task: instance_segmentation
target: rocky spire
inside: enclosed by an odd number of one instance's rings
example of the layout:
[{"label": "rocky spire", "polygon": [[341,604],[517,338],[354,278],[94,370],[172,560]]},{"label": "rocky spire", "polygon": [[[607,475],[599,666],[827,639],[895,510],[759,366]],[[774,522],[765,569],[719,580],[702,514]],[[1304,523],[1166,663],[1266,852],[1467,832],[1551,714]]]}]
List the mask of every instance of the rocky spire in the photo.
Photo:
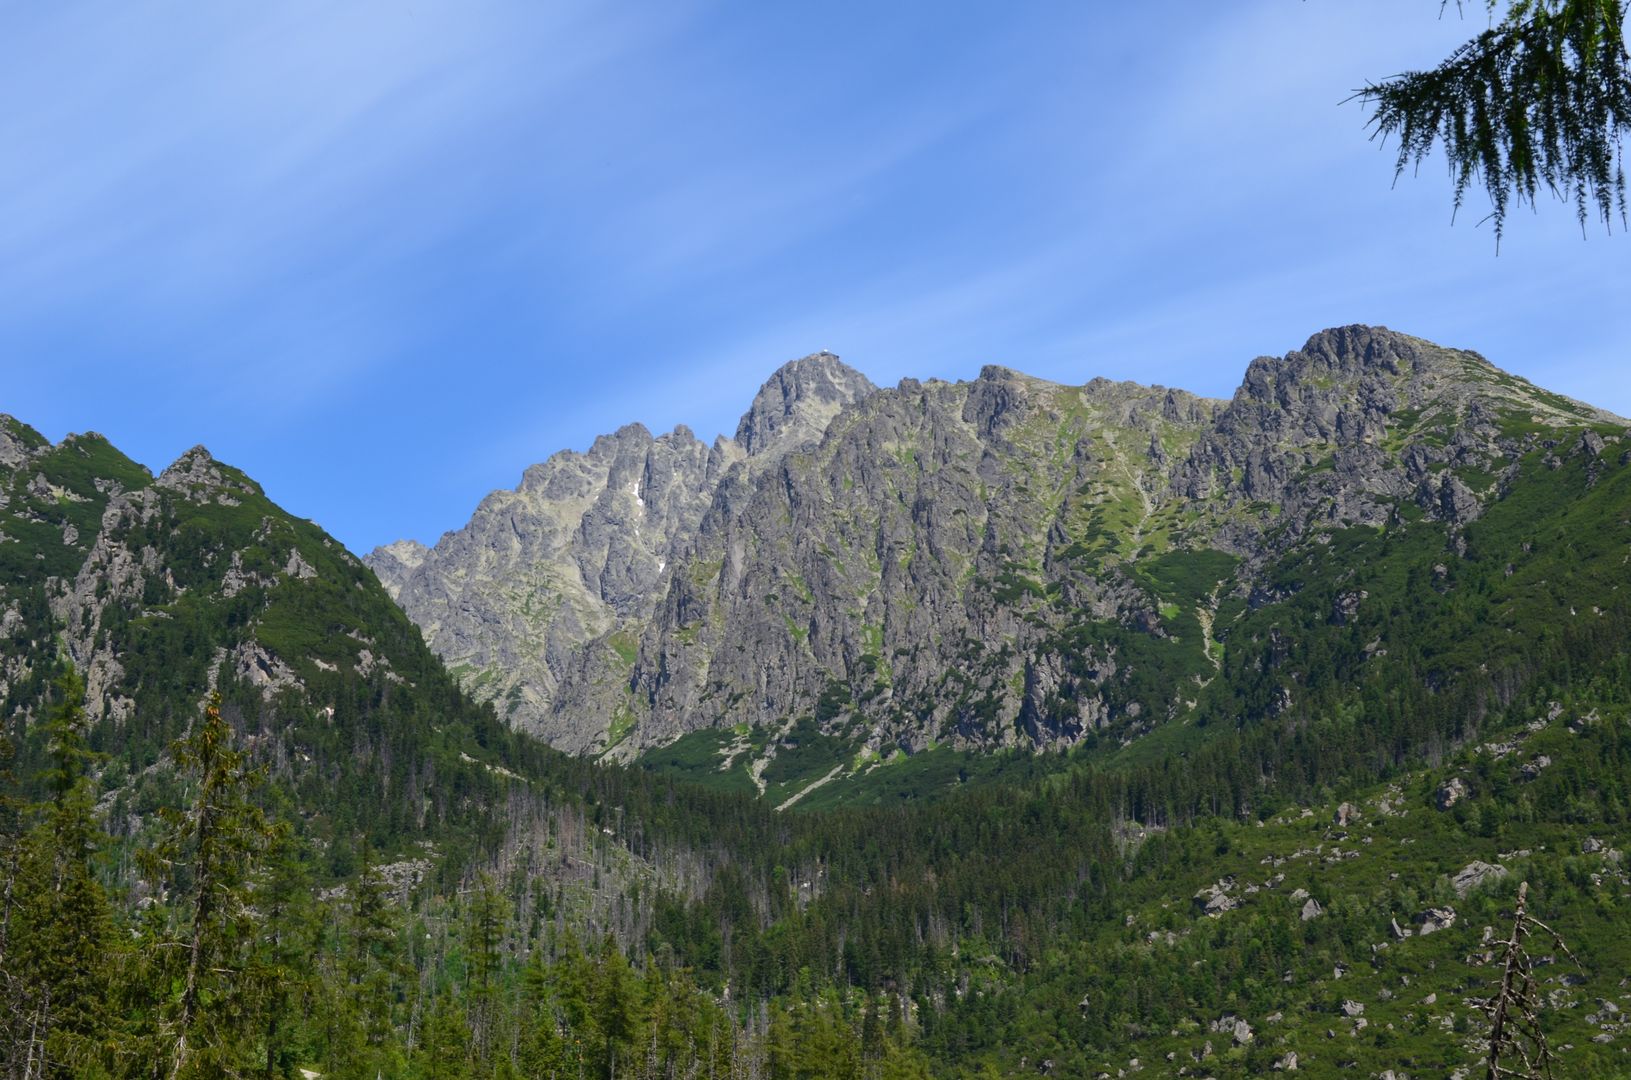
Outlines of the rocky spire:
[{"label": "rocky spire", "polygon": [[842,362],[835,354],[823,351],[784,364],[763,385],[739,423],[735,437],[751,458],[774,452],[785,453],[818,443],[830,422],[844,406],[877,390],[874,384],[861,373]]}]

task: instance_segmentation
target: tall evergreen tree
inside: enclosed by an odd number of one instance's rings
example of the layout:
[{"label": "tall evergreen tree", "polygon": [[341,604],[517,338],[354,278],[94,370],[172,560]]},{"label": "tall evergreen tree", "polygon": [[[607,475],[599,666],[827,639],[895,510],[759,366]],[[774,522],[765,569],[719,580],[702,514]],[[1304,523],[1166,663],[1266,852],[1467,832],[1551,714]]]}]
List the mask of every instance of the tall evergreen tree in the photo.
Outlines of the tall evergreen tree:
[{"label": "tall evergreen tree", "polygon": [[300,858],[299,846],[286,831],[280,831],[267,854],[264,883],[257,897],[257,907],[263,918],[247,975],[260,1005],[264,1054],[262,1074],[267,1080],[292,1075],[299,1055],[298,1022],[306,1004],[316,992],[317,977],[309,960],[317,948],[317,928],[310,874]]},{"label": "tall evergreen tree", "polygon": [[625,957],[609,933],[603,940],[593,987],[592,1018],[601,1038],[602,1075],[609,1080],[615,1080],[620,1068],[626,1064],[632,1048],[638,1045],[640,1036],[640,1002],[639,985]]},{"label": "tall evergreen tree", "polygon": [[500,1017],[499,980],[502,973],[503,947],[508,918],[508,905],[491,874],[485,871],[479,874],[469,897],[466,925],[467,992],[473,1056],[480,1065],[490,1063],[496,1041]]},{"label": "tall evergreen tree", "polygon": [[217,1075],[247,1067],[246,1052],[257,1041],[266,1005],[252,979],[244,978],[264,916],[253,907],[261,856],[278,833],[251,797],[263,777],[248,764],[247,753],[233,747],[233,731],[222,715],[220,697],[212,694],[201,721],[171,748],[174,763],[197,784],[194,797],[186,809],[165,811],[165,834],[146,854],[146,865],[160,887],[175,886],[178,920],[154,952],[162,980],[177,987],[162,1003],[160,1041],[164,1049],[163,1073],[170,1078]]},{"label": "tall evergreen tree", "polygon": [[110,1020],[107,1010],[112,921],[110,903],[91,865],[105,838],[95,822],[92,787],[86,771],[94,757],[84,740],[84,683],[71,668],[55,684],[57,699],[46,720],[50,793],[39,822],[23,841],[15,881],[15,905],[10,917],[10,947],[4,958],[22,1037],[20,1056],[24,1076],[95,1074]]},{"label": "tall evergreen tree", "polygon": [[351,896],[346,978],[362,1016],[366,1041],[370,1047],[382,1047],[392,1032],[397,991],[402,979],[411,974],[400,958],[400,921],[390,899],[387,882],[381,874],[372,847],[365,843],[361,852],[361,866],[357,877],[350,887]]}]

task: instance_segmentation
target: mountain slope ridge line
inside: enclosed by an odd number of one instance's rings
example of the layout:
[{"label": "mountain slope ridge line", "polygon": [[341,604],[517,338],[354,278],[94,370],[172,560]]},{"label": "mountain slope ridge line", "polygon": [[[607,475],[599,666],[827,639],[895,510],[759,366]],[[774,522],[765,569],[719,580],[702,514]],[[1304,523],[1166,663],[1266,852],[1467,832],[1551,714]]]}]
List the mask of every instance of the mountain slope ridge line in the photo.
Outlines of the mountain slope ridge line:
[{"label": "mountain slope ridge line", "polygon": [[[939,746],[1066,749],[1093,735],[1129,740],[1178,715],[1221,667],[1225,626],[1200,626],[1199,605],[1254,598],[1271,561],[1335,528],[1394,526],[1417,514],[1457,532],[1480,514],[1541,430],[1573,426],[1613,437],[1627,421],[1509,375],[1479,356],[1373,326],[1324,330],[1286,356],[1254,359],[1229,401],[1103,378],[1070,387],[990,364],[971,382],[907,379],[881,390],[827,352],[786,364],[760,390],[734,436],[704,450],[685,428],[656,439],[629,428],[529,469],[520,489],[490,494],[469,524],[427,550],[387,544],[366,559],[470,690],[493,701],[511,722],[569,751],[632,759],[696,733],[724,728],[763,730],[764,752],[775,758],[801,720],[862,758]],[[616,479],[636,472],[657,507],[632,506]],[[1177,676],[1164,691],[1126,685],[1159,670]],[[1129,663],[1153,642],[1154,658]]]}]

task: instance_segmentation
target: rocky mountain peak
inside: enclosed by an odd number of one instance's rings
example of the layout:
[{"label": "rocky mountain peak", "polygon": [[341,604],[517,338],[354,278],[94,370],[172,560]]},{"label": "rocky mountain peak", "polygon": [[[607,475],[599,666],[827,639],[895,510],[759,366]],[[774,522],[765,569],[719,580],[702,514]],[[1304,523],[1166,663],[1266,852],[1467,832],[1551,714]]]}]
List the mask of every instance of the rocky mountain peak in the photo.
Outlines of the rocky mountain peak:
[{"label": "rocky mountain peak", "polygon": [[255,495],[261,494],[260,488],[239,471],[218,461],[204,445],[196,445],[179,456],[155,481],[157,486],[183,492],[220,494],[230,498],[229,491]]},{"label": "rocky mountain peak", "polygon": [[0,467],[13,468],[27,461],[34,451],[48,444],[45,439],[31,428],[7,414],[0,414]]},{"label": "rocky mountain peak", "polygon": [[739,423],[735,438],[751,458],[772,451],[786,452],[818,441],[830,422],[844,406],[877,390],[869,379],[831,353],[823,351],[783,364],[763,385]]},{"label": "rocky mountain peak", "polygon": [[1002,365],[992,364],[982,365],[981,371],[977,377],[979,381],[1007,381],[1019,378],[1030,378],[1021,373]]},{"label": "rocky mountain peak", "polygon": [[1435,358],[1421,348],[1422,342],[1384,327],[1355,324],[1322,330],[1311,336],[1301,349],[1288,355],[1281,363],[1302,361],[1314,370],[1339,375],[1357,375],[1373,372],[1395,376],[1411,373],[1419,364],[1433,362]]},{"label": "rocky mountain peak", "polygon": [[[1423,519],[1461,530],[1498,499],[1512,464],[1549,430],[1596,426],[1592,439],[1613,437],[1603,414],[1504,373],[1480,357],[1376,326],[1324,329],[1284,356],[1253,360],[1231,401],[1103,377],[1071,386],[988,364],[972,382],[906,379],[887,391],[824,351],[784,365],[760,388],[735,435],[704,446],[685,428],[657,438],[637,424],[529,470],[520,490],[492,493],[469,524],[428,551],[411,544],[380,549],[368,560],[435,650],[516,722],[568,750],[632,756],[703,726],[778,726],[812,715],[831,733],[864,722],[868,750],[945,738],[968,745],[1065,744],[1111,725],[1144,724],[1157,702],[1126,699],[1130,633],[1203,653],[1190,659],[1218,669],[1205,630],[1228,588],[1248,597],[1264,567],[1305,540],[1340,529]],[[1160,576],[1205,551],[1194,581]],[[1105,628],[1095,644],[1071,638],[1084,619]],[[980,658],[971,682],[946,680]]]},{"label": "rocky mountain peak", "polygon": [[408,578],[425,560],[432,550],[420,542],[410,539],[403,539],[376,548],[368,557],[367,562],[393,599],[398,599],[402,587]]},{"label": "rocky mountain peak", "polygon": [[1616,420],[1613,414],[1544,390],[1499,368],[1476,352],[1448,348],[1380,326],[1352,325],[1323,330],[1310,337],[1304,346],[1281,357],[1260,357],[1250,364],[1233,404],[1237,406],[1266,405],[1277,409],[1324,414],[1322,420],[1346,410],[1352,419],[1363,413],[1375,424],[1397,411],[1443,413],[1452,416],[1522,411],[1549,421]]},{"label": "rocky mountain peak", "polygon": [[215,459],[204,445],[197,445],[185,452],[160,474],[154,482],[157,487],[166,488],[188,496],[218,502],[224,505],[238,505],[240,495],[259,496],[264,494],[260,486],[240,471]]},{"label": "rocky mountain peak", "polygon": [[614,433],[598,435],[593,442],[589,452],[591,456],[616,452],[617,448],[630,445],[638,445],[643,446],[654,441],[651,432],[642,422],[632,422],[619,427]]}]

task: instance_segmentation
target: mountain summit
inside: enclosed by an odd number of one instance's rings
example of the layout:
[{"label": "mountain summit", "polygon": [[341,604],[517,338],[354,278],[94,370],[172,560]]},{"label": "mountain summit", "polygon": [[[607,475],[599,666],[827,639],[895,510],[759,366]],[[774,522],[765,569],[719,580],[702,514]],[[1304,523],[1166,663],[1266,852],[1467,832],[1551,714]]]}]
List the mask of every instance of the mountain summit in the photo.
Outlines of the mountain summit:
[{"label": "mountain summit", "polygon": [[825,350],[785,364],[767,380],[738,424],[734,439],[750,457],[805,447],[819,441],[832,419],[846,405],[877,390],[865,376],[842,362],[837,356]]},{"label": "mountain summit", "polygon": [[427,640],[478,697],[494,701],[511,721],[573,751],[589,749],[609,725],[559,721],[551,707],[564,674],[581,667],[583,647],[595,640],[626,651],[665,590],[663,582],[691,544],[698,525],[728,477],[735,488],[791,451],[811,449],[842,407],[876,390],[868,379],[829,353],[818,353],[782,365],[761,388],[739,423],[736,439],[720,438],[710,448],[684,426],[657,437],[637,422],[596,438],[587,453],[565,450],[525,470],[517,489],[489,493],[464,527],[446,534],[431,548],[404,540],[380,547],[365,558],[390,593],[423,630]]},{"label": "mountain summit", "polygon": [[[505,703],[511,719],[569,750],[634,759],[686,739],[679,761],[703,760],[795,799],[810,785],[936,746],[1062,748],[1106,739],[1132,743],[1170,722],[1195,722],[1240,683],[1222,679],[1249,614],[1291,601],[1304,587],[1297,560],[1409,526],[1459,559],[1484,514],[1573,452],[1601,455],[1627,421],[1510,376],[1479,356],[1378,327],[1346,326],[1317,333],[1298,351],[1252,361],[1230,401],[1102,378],[1070,387],[988,365],[973,382],[912,381],[882,391],[827,352],[788,363],[760,389],[734,437],[705,448],[685,431],[656,439],[634,427],[529,470],[521,490],[491,494],[469,524],[428,551],[393,545],[368,560],[471,688]],[[1364,587],[1321,602],[1346,626],[1360,616]],[[1288,683],[1264,707],[1295,709],[1300,691]]]},{"label": "mountain summit", "polygon": [[[196,447],[156,477],[93,433],[58,442],[0,415],[0,758],[8,764],[5,874],[14,942],[79,945],[5,953],[0,1061],[55,1061],[75,1075],[144,1075],[173,1066],[170,992],[211,890],[188,851],[213,806],[251,821],[248,773],[267,779],[254,801],[288,826],[273,853],[259,827],[210,833],[238,870],[213,877],[235,910],[209,950],[212,988],[269,972],[233,1019],[200,1013],[212,1068],[394,1075],[479,1065],[481,1073],[737,1074],[832,1065],[845,1077],[914,1075],[1093,1076],[1145,1060],[1147,1075],[1355,1072],[1456,1075],[1485,1053],[1475,1010],[1510,970],[1490,929],[1526,894],[1593,964],[1547,977],[1546,1024],[1571,1075],[1621,1075],[1628,878],[1620,845],[1631,789],[1625,744],[1631,604],[1631,433],[1624,420],[1513,378],[1476,356],[1377,328],[1345,326],[1250,367],[1231,401],[1101,379],[1069,387],[990,365],[974,380],[867,389],[820,356],[772,380],[737,441],[629,426],[531,468],[433,549],[405,541],[375,552],[373,573],[317,527],[273,505],[251,479]],[[376,578],[390,578],[470,686],[561,746],[640,766],[608,769],[549,750],[467,695]],[[551,1011],[549,987],[598,987],[625,1003],[618,1042],[584,1009]]]}]

